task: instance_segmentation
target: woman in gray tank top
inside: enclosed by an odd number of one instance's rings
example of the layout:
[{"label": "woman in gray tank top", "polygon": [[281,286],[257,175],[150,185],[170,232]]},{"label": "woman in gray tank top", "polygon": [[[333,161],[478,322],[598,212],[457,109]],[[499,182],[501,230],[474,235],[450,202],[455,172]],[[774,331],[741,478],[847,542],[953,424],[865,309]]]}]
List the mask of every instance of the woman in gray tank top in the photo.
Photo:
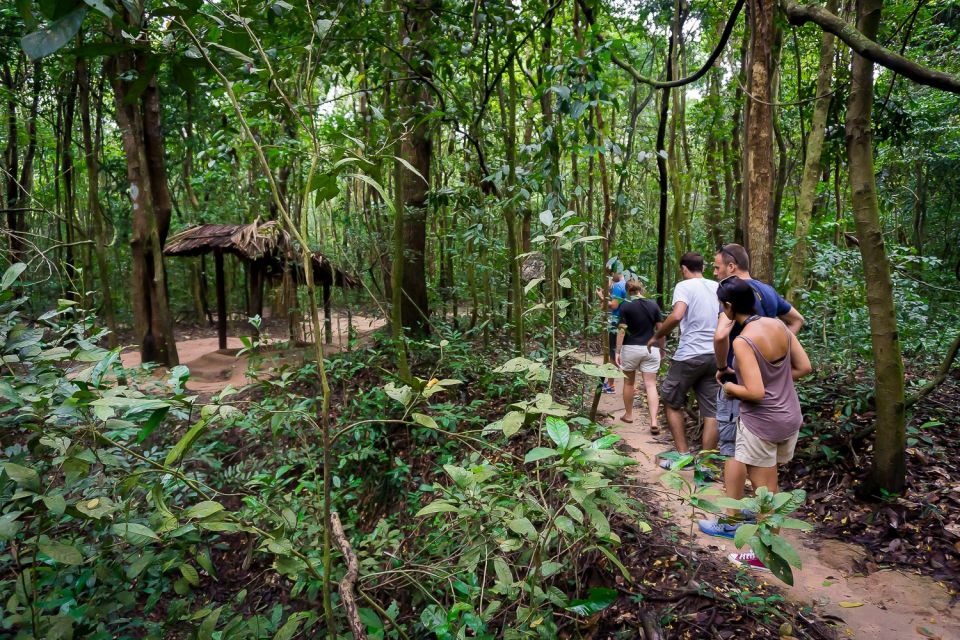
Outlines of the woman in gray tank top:
[{"label": "woman in gray tank top", "polygon": [[756,295],[748,283],[738,278],[732,278],[722,282],[717,292],[725,315],[743,326],[743,330],[733,342],[737,382],[725,382],[723,389],[727,396],[741,399],[741,415],[737,430],[735,459],[746,465],[753,488],[764,486],[773,492],[778,491],[777,465],[792,459],[799,431],[803,420],[794,381],[810,373],[812,369],[808,356],[798,341],[780,320],[761,317],[754,314]]}]

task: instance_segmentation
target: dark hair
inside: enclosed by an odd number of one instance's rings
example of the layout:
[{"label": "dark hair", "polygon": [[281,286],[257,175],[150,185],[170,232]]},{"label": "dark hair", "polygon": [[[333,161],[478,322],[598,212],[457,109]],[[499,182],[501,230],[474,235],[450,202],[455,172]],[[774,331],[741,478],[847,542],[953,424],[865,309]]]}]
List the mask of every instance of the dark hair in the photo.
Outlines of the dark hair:
[{"label": "dark hair", "polygon": [[750,265],[750,261],[749,256],[746,250],[742,245],[733,243],[723,245],[718,249],[717,253],[721,255],[721,260],[726,264],[735,264],[740,270],[749,271]]},{"label": "dark hair", "polygon": [[757,300],[755,291],[746,281],[736,276],[731,276],[720,283],[717,290],[717,294],[718,298],[721,303],[730,303],[735,314],[754,314],[756,311],[756,306]]},{"label": "dark hair", "polygon": [[680,265],[687,268],[690,271],[694,273],[702,273],[704,266],[704,259],[699,253],[693,252],[687,252],[680,258]]}]

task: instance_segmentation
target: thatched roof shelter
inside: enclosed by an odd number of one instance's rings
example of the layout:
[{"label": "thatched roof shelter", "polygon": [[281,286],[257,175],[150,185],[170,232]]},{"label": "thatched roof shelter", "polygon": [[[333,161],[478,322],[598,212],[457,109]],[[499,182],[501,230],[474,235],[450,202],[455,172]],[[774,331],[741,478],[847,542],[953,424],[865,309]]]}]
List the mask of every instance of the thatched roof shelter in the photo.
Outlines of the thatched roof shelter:
[{"label": "thatched roof shelter", "polygon": [[[285,270],[289,270],[295,282],[302,282],[304,278],[299,243],[276,221],[262,222],[258,221],[248,224],[206,224],[190,227],[169,238],[163,251],[166,256],[198,256],[213,252],[216,263],[216,286],[220,348],[226,348],[226,307],[223,272],[223,255],[230,254],[237,256],[247,267],[251,290],[253,313],[262,313],[263,281],[265,277],[281,278]],[[358,287],[360,283],[358,279],[337,268],[324,256],[318,252],[313,252],[314,279],[323,286],[325,305],[329,299],[329,289],[331,285],[343,287]]]}]

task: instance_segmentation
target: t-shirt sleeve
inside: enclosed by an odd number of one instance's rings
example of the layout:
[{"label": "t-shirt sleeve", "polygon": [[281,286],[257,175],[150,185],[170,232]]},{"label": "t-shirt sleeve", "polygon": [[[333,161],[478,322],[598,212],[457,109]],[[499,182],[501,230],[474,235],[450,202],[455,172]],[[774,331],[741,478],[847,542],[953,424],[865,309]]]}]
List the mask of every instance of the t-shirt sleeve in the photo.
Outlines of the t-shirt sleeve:
[{"label": "t-shirt sleeve", "polygon": [[781,296],[778,292],[776,295],[776,316],[779,317],[784,315],[790,312],[793,306]]},{"label": "t-shirt sleeve", "polygon": [[682,282],[676,285],[673,292],[672,305],[673,307],[679,302],[683,302],[689,306],[690,301],[687,289]]}]

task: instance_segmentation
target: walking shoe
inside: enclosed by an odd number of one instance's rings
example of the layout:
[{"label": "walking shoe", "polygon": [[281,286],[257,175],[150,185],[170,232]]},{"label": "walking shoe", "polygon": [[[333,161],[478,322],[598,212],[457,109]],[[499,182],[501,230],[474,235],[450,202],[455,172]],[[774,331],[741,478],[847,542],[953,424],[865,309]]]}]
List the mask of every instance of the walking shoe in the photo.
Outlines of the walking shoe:
[{"label": "walking shoe", "polygon": [[602,386],[602,392],[606,394],[614,394],[616,391],[614,387],[605,382],[604,382]]},{"label": "walking shoe", "polygon": [[728,559],[734,563],[743,567],[765,572],[771,572],[757,557],[753,552],[743,552],[741,553],[732,553],[728,555]]},{"label": "walking shoe", "polygon": [[671,470],[673,465],[674,461],[669,459],[661,458],[658,465],[661,469],[667,470]]},{"label": "walking shoe", "polygon": [[734,538],[739,525],[719,521],[718,519],[700,519],[698,523],[700,530],[704,533],[711,536],[732,539]]}]

